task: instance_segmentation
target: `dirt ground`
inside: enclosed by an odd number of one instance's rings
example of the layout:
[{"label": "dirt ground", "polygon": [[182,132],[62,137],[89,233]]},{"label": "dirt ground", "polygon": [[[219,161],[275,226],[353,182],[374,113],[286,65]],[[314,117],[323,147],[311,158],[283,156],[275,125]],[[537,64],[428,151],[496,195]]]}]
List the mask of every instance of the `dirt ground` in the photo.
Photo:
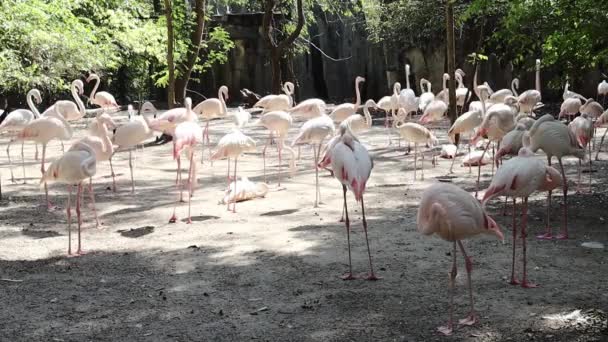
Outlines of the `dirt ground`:
[{"label": "dirt ground", "polygon": [[[342,281],[339,276],[347,270],[346,232],[340,218],[342,199],[340,184],[326,172],[321,172],[322,207],[314,209],[314,173],[311,149],[304,146],[296,175],[284,182],[285,190],[278,190],[276,149],[269,150],[270,190],[266,198],[239,203],[235,215],[217,202],[224,196],[226,160],[208,164],[208,150],[197,173],[199,184],[193,198],[193,225],[180,221],[186,216],[186,203],[178,204],[178,223],[168,224],[175,200],[175,163],[171,158],[171,145],[152,146],[136,153],[135,194],[131,194],[127,152],[114,156],[119,192],[110,192],[109,164],[100,162],[94,182],[97,205],[102,226],[96,230],[90,209],[84,207],[83,246],[89,254],[67,259],[66,185],[50,185],[51,200],[61,208],[49,211],[43,206],[44,192],[38,185],[39,165],[33,159],[33,145],[26,144],[27,184],[21,184],[22,168],[13,167],[17,183],[11,183],[6,156],[0,158],[3,198],[0,202],[0,341],[469,341],[608,341],[607,249],[584,248],[580,243],[592,241],[608,243],[606,224],[608,154],[602,152],[593,167],[594,194],[575,194],[576,159],[565,160],[571,186],[569,199],[571,239],[566,241],[537,241],[533,236],[544,228],[545,193],[530,199],[529,274],[542,287],[529,289],[507,285],[511,262],[511,216],[501,216],[501,203],[491,203],[489,211],[506,233],[505,244],[487,236],[464,242],[474,262],[473,283],[476,308],[482,321],[476,326],[458,328],[452,337],[439,336],[434,329],[447,321],[447,275],[451,261],[451,244],[434,237],[424,237],[416,231],[416,212],[422,191],[437,180],[448,181],[474,192],[475,180],[466,168],[458,166],[454,175],[448,176],[449,161],[443,160],[434,169],[426,155],[424,182],[413,181],[413,155],[388,143],[381,117],[376,119],[373,128],[360,136],[376,160],[365,196],[374,266],[382,279],[375,282],[362,280]],[[351,235],[354,271],[359,274],[369,271],[359,208],[349,192],[349,210],[354,231]],[[463,259],[460,254],[455,301],[455,318],[463,318],[469,311]],[[239,174],[263,182],[261,148],[239,160]],[[223,119],[211,123],[212,144],[229,131],[230,123]],[[561,190],[557,193],[551,211],[556,229],[561,223]],[[262,128],[244,129],[262,145],[266,136]],[[50,143],[49,160],[61,155],[59,142]],[[490,183],[490,165],[482,170],[483,188]],[[85,122],[77,124],[75,139],[85,133]],[[20,146],[13,145],[12,158],[20,162]],[[446,121],[436,131],[444,144]],[[7,139],[2,137],[0,151],[5,150]],[[289,135],[292,140],[298,128],[294,127]]]}]

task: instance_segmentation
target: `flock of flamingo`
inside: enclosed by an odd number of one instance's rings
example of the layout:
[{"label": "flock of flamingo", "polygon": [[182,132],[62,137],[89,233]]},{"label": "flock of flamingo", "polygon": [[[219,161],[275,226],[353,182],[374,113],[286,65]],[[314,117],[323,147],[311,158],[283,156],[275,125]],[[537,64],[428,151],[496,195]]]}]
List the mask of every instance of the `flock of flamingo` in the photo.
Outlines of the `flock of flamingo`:
[{"label": "flock of flamingo", "polygon": [[[114,192],[116,184],[112,158],[117,151],[128,151],[132,193],[134,189],[132,151],[159,132],[172,136],[172,155],[177,164],[176,181],[179,196],[169,222],[176,222],[176,204],[183,199],[181,156],[185,155],[189,162],[186,185],[188,201],[188,223],[190,223],[191,198],[196,185],[195,151],[198,145],[209,149],[209,163],[219,159],[228,159],[226,199],[227,209],[236,212],[236,202],[264,195],[268,190],[267,182],[255,184],[244,177],[239,181],[237,177],[238,158],[244,153],[256,149],[256,141],[244,133],[246,127],[263,126],[268,130],[268,138],[263,149],[264,180],[266,177],[266,150],[272,143],[277,146],[279,162],[278,186],[281,182],[282,153],[286,150],[290,156],[289,169],[293,174],[301,145],[312,145],[315,169],[315,208],[320,204],[319,169],[326,169],[341,183],[343,191],[343,219],[347,230],[349,269],[342,279],[353,279],[350,245],[350,224],[346,197],[349,189],[361,207],[370,271],[366,279],[377,280],[372,263],[363,196],[374,164],[370,153],[357,136],[372,126],[371,108],[381,109],[386,112],[385,125],[391,145],[391,131],[397,131],[401,139],[414,144],[414,182],[416,178],[418,151],[420,146],[435,147],[439,142],[429,125],[445,118],[448,107],[447,73],[443,77],[443,89],[435,95],[428,80],[420,79],[421,93],[418,97],[410,86],[410,66],[406,65],[406,88],[395,82],[392,94],[375,101],[370,99],[362,105],[360,86],[366,79],[358,76],[355,81],[356,102],[341,104],[331,108],[321,99],[307,99],[296,105],[293,100],[294,86],[289,81],[284,84],[284,94],[264,96],[252,109],[227,111],[228,87],[220,86],[217,98],[207,99],[193,107],[191,98],[184,98],[184,107],[171,109],[159,115],[151,102],[141,104],[138,116],[129,104],[129,122],[117,126],[110,114],[120,109],[111,93],[97,91],[101,79],[93,73],[85,81],[96,82],[88,101],[100,108],[89,126],[89,134],[74,143],[46,168],[46,147],[51,140],[68,141],[74,136],[70,123],[82,119],[87,111],[81,97],[85,87],[81,80],[72,81],[71,91],[74,101],[58,101],[41,114],[35,106],[41,102],[40,92],[34,88],[25,96],[30,110],[18,109],[8,114],[0,125],[0,132],[9,132],[12,136],[6,151],[10,162],[10,142],[21,141],[23,162],[23,141],[32,141],[42,145],[41,182],[44,186],[46,204],[50,209],[47,182],[67,183],[68,254],[72,255],[71,236],[71,197],[73,185],[77,186],[75,201],[78,227],[78,245],[75,254],[81,255],[81,205],[84,183],[89,179],[88,190],[97,222],[92,181],[98,163],[107,161],[110,166]],[[459,155],[458,136],[468,136],[469,153],[462,157],[463,165],[478,167],[477,192],[482,164],[492,164],[493,177],[481,200],[456,185],[445,183],[431,184],[423,193],[417,216],[418,230],[425,235],[435,234],[453,244],[453,262],[450,274],[450,303],[448,324],[437,329],[443,334],[450,335],[454,328],[452,310],[454,282],[456,275],[456,250],[458,245],[465,259],[470,297],[470,313],[459,325],[473,325],[479,320],[473,306],[471,282],[472,263],[460,240],[481,234],[490,234],[504,240],[502,231],[484,209],[488,201],[499,196],[512,197],[513,211],[511,284],[519,284],[525,288],[536,287],[528,278],[526,264],[526,248],[528,197],[537,191],[548,191],[546,230],[538,239],[568,239],[567,181],[562,158],[569,155],[579,158],[579,189],[581,182],[581,161],[588,159],[590,168],[594,128],[608,123],[608,114],[599,103],[571,91],[566,83],[561,109],[557,118],[549,114],[536,119],[535,110],[541,106],[540,60],[536,60],[536,87],[518,94],[519,80],[513,79],[510,89],[493,90],[487,82],[478,85],[476,71],[472,91],[463,85],[464,72],[457,70],[457,106],[462,113],[447,132],[450,143],[442,146],[441,156],[452,159],[449,172],[453,172],[454,161]],[[552,190],[562,187],[564,198],[562,232],[554,237],[549,220]],[[211,119],[231,117],[235,128],[220,139],[213,151],[209,137],[209,123]],[[517,277],[515,269],[518,232],[521,239],[523,259],[522,278]],[[287,144],[288,132],[295,118],[305,119],[297,135]],[[608,81],[598,84],[598,97],[608,95]],[[499,147],[490,162],[485,156],[491,143]],[[519,231],[516,224],[517,198],[521,198],[521,218]],[[547,157],[547,166],[534,154],[541,149]],[[559,171],[551,166],[552,156],[557,158]],[[260,112],[260,116],[253,122],[251,113]],[[559,120],[562,116],[569,117],[568,125]],[[421,114],[416,123],[411,114]],[[478,101],[469,101],[474,93]],[[356,113],[362,106],[363,116]],[[203,130],[199,120],[206,121]],[[506,154],[512,157],[503,162]],[[234,162],[231,175],[231,158]],[[11,180],[15,181],[11,168]]]}]

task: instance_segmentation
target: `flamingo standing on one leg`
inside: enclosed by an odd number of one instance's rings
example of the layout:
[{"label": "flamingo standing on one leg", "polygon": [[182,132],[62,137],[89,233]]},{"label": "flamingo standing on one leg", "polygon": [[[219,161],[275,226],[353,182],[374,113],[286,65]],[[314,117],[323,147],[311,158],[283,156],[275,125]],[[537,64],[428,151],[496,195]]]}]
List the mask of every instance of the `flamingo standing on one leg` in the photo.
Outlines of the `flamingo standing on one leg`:
[{"label": "flamingo standing on one leg", "polygon": [[[196,165],[193,161],[196,145],[202,142],[202,130],[197,122],[187,121],[177,124],[173,138],[173,158],[177,159],[184,149],[187,151],[189,158],[188,189],[188,215],[187,222],[188,224],[192,223],[191,216],[191,199],[196,176]],[[169,221],[171,223],[175,223],[177,219],[176,212],[177,203],[181,201],[181,193],[175,204],[173,214]],[[181,182],[177,183],[178,192],[182,192],[181,191]],[[180,168],[176,171],[181,173]]]},{"label": "flamingo standing on one leg", "polygon": [[350,223],[348,215],[347,203],[346,198],[347,188],[352,191],[357,202],[361,202],[362,219],[366,240],[369,261],[370,273],[364,278],[368,280],[378,280],[374,272],[373,268],[368,236],[368,231],[363,196],[373,165],[373,161],[367,150],[349,130],[347,126],[340,126],[340,136],[332,142],[332,146],[329,146],[323,160],[319,163],[319,167],[325,167],[330,164],[334,173],[334,177],[341,182],[343,191],[343,207],[345,214],[345,223],[347,234],[349,262],[349,272],[341,278],[347,280],[355,279],[352,273],[352,267],[350,245]]},{"label": "flamingo standing on one leg", "polygon": [[[80,255],[84,254],[81,244],[81,227],[82,223],[80,206],[81,202],[82,183],[84,179],[90,178],[96,174],[96,159],[94,150],[85,143],[77,143],[72,146],[72,148],[50,164],[49,168],[44,172],[40,182],[45,184],[51,181],[60,182],[68,185],[67,213],[68,229],[68,255],[72,255],[71,246],[71,194],[73,184],[77,184],[76,205],[78,232],[78,247],[75,255]],[[92,191],[90,196],[94,197]]]},{"label": "flamingo standing on one leg", "polygon": [[[235,128],[231,133],[229,133],[222,137],[218,143],[218,150],[211,156],[211,160],[215,160],[219,159],[228,158],[227,177],[227,187],[230,188],[230,158],[234,158],[234,169],[233,173],[235,182],[237,179],[237,167],[238,157],[245,152],[255,150],[256,146],[256,142],[251,138],[242,133],[240,130]],[[232,211],[236,214],[236,202],[234,202]],[[228,210],[230,210],[230,205],[228,202]]]},{"label": "flamingo standing on one leg", "polygon": [[557,170],[549,166],[544,165],[539,159],[535,158],[534,154],[529,148],[521,148],[517,156],[507,161],[498,169],[489,187],[486,191],[482,200],[484,206],[491,198],[503,195],[513,197],[513,242],[512,271],[510,284],[515,285],[519,285],[520,283],[515,276],[515,262],[516,240],[517,233],[516,224],[516,198],[521,196],[523,204],[521,222],[521,230],[523,261],[523,275],[521,286],[525,288],[532,288],[538,285],[528,282],[527,275],[526,241],[527,233],[527,209],[528,197],[534,192],[538,190],[546,191],[554,189],[562,183],[561,176]]},{"label": "flamingo standing on one leg", "polygon": [[[546,114],[537,120],[529,131],[524,134],[523,139],[524,147],[528,147],[534,152],[541,148],[547,156],[548,164],[550,167],[552,157],[555,156],[558,160],[563,181],[563,193],[564,197],[563,218],[563,232],[555,238],[560,239],[568,239],[568,233],[567,224],[568,218],[567,199],[568,185],[562,161],[562,157],[571,155],[583,160],[585,156],[585,151],[581,148],[573,135],[565,125],[554,119],[552,115]],[[552,239],[552,229],[549,223],[549,212],[551,204],[551,199],[552,191],[549,191],[548,199],[546,229],[546,233],[536,237],[540,239]]]},{"label": "flamingo standing on one leg", "polygon": [[[114,153],[124,150],[129,150],[129,163],[132,189],[131,192],[134,193],[134,184],[132,158],[132,154],[131,149],[140,144],[154,135],[153,131],[149,126],[152,122],[148,118],[149,113],[155,113],[155,110],[153,106],[146,106],[147,101],[142,107],[140,116],[135,116],[133,120],[118,127],[117,128],[113,135],[112,141],[115,146]],[[112,171],[113,192],[116,192],[115,173]],[[112,161],[113,154],[108,160],[113,171]]]},{"label": "flamingo standing on one leg", "polygon": [[278,136],[277,146],[279,161],[278,186],[281,187],[281,174],[282,154],[282,150],[285,149],[291,154],[290,167],[291,173],[295,172],[295,161],[296,155],[292,148],[284,145],[285,140],[292,122],[292,118],[290,114],[284,111],[270,111],[263,114],[259,120],[254,123],[254,125],[261,125],[267,128],[269,132],[269,137],[263,149],[262,156],[263,154],[263,164],[264,182],[267,183],[266,174],[266,150],[272,139],[274,134]]},{"label": "flamingo standing on one leg", "polygon": [[[210,140],[209,137],[209,121],[217,117],[223,117],[227,116],[227,109],[226,102],[229,98],[228,93],[228,86],[221,86],[218,90],[218,98],[210,98],[203,101],[196,105],[192,110],[193,112],[202,117],[203,120],[206,121],[205,128],[203,134],[203,150],[201,154],[201,163],[203,163],[203,157],[205,146],[209,147]],[[210,153],[211,155],[211,148]]]},{"label": "flamingo standing on one leg", "polygon": [[[6,116],[0,125],[0,133],[6,131],[10,133],[18,133],[28,124],[35,119],[40,117],[40,114],[34,105],[34,101],[39,104],[42,101],[39,90],[35,89],[31,89],[26,96],[26,101],[30,109],[31,110],[23,109],[18,109],[11,112]],[[26,179],[25,165],[24,158],[24,141],[21,142],[21,152],[23,175],[23,182],[25,185]],[[10,147],[13,141],[12,137],[7,146],[7,155],[9,164],[11,164],[10,151]],[[14,184],[15,181],[12,168],[12,165],[9,165],[11,176],[11,180]]]},{"label": "flamingo standing on one leg", "polygon": [[457,274],[456,261],[456,245],[458,244],[465,260],[467,275],[467,284],[469,289],[470,311],[466,318],[459,321],[460,325],[472,325],[479,321],[474,309],[473,295],[471,281],[472,263],[471,259],[466,253],[461,240],[481,234],[494,235],[504,241],[504,237],[499,227],[493,219],[485,213],[479,202],[467,192],[454,185],[445,183],[437,183],[426,189],[422,196],[417,215],[417,223],[418,231],[425,235],[436,234],[444,240],[453,242],[452,256],[453,260],[449,282],[449,294],[450,300],[448,325],[437,328],[443,335],[451,335],[453,330],[453,303],[455,280]]},{"label": "flamingo standing on one leg", "polygon": [[321,148],[326,137],[333,135],[335,131],[335,127],[332,119],[323,112],[321,115],[306,122],[300,129],[298,136],[293,141],[291,146],[306,144],[309,144],[313,146],[315,173],[315,185],[316,189],[314,207],[317,208],[321,202],[320,197],[320,193],[318,173],[318,165],[321,152]]}]

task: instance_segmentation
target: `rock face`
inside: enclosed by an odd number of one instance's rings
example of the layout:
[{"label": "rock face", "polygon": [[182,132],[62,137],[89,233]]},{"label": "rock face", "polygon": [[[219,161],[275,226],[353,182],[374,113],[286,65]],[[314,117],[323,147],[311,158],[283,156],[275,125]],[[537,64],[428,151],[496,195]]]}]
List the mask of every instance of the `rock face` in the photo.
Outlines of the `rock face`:
[{"label": "rock face", "polygon": [[[282,70],[283,79],[296,83],[296,101],[312,97],[320,97],[334,103],[353,102],[355,98],[354,81],[356,76],[363,76],[367,81],[361,85],[362,99],[372,98],[377,100],[383,96],[391,94],[393,82],[398,81],[405,87],[405,63],[411,64],[410,86],[419,95],[419,79],[425,78],[432,82],[432,90],[436,93],[442,89],[442,74],[446,69],[445,46],[440,46],[430,51],[418,49],[396,49],[370,42],[363,26],[354,22],[360,22],[363,18],[354,18],[350,20],[335,20],[322,13],[315,13],[315,23],[309,27],[310,42],[303,38],[296,40],[296,44],[303,45],[310,49],[310,53],[301,54],[284,64]],[[222,25],[230,34],[235,44],[226,64],[217,66],[201,77],[200,83],[191,83],[189,87],[206,95],[215,95],[219,86],[225,85],[229,86],[231,104],[241,100],[239,90],[247,88],[263,96],[270,92],[271,72],[268,49],[261,30],[263,13],[215,15],[213,23]],[[520,77],[520,92],[534,87],[534,71],[514,73],[511,63],[501,62],[491,54],[489,60],[480,66],[479,85],[488,79],[493,89],[509,88],[512,77]],[[475,47],[468,46],[471,41],[477,41],[477,37],[469,37],[467,42],[457,42],[456,64],[466,72],[465,85],[469,84],[474,72],[466,57]],[[543,99],[558,98],[562,92],[548,92],[545,81],[551,76],[543,70],[541,76],[543,84]],[[597,82],[588,81],[585,88],[575,88],[579,92],[594,97]],[[591,80],[599,79],[600,72],[594,72],[586,79]]]}]

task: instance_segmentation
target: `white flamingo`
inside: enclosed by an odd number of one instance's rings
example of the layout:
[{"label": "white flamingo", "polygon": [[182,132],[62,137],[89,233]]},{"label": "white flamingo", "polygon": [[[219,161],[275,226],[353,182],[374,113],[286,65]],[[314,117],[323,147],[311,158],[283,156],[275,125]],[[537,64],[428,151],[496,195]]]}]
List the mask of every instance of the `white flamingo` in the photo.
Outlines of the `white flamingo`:
[{"label": "white flamingo", "polygon": [[104,109],[116,108],[118,105],[113,95],[108,92],[103,91],[97,92],[100,83],[100,79],[98,75],[92,72],[87,79],[87,83],[93,80],[97,81],[96,82],[92,91],[89,97],[89,102],[94,105],[96,105]]},{"label": "white flamingo", "polygon": [[203,132],[203,150],[201,154],[201,164],[203,161],[203,157],[205,145],[209,146],[210,141],[209,136],[209,121],[214,118],[227,116],[227,111],[226,100],[228,100],[228,87],[224,85],[218,89],[218,98],[210,98],[203,101],[196,105],[192,110],[196,114],[200,116],[205,123],[205,128]]},{"label": "white flamingo", "polygon": [[[409,142],[414,143],[414,181],[416,180],[417,158],[417,150],[418,144],[427,144],[432,147],[438,144],[438,139],[434,136],[430,130],[425,127],[421,125],[416,123],[409,122],[407,123],[399,123],[396,127],[399,131],[399,133],[403,139]],[[421,169],[422,171],[421,180],[424,180],[424,153],[422,153],[422,164]]]},{"label": "white flamingo", "polygon": [[359,87],[361,83],[365,82],[365,78],[361,77],[362,76],[357,76],[355,80],[355,85],[356,99],[355,103],[344,103],[337,106],[333,109],[329,116],[333,120],[338,123],[342,122],[344,120],[349,116],[354,114],[361,105],[361,98],[360,91]]},{"label": "white flamingo", "polygon": [[293,105],[294,84],[291,82],[284,82],[283,88],[284,94],[276,95],[271,94],[263,97],[252,107],[257,108],[263,108],[264,112],[277,111],[285,111],[291,108]]},{"label": "white flamingo", "polygon": [[540,102],[542,98],[541,94],[540,75],[540,71],[541,63],[540,59],[537,59],[535,69],[536,69],[535,78],[535,89],[527,90],[522,93],[518,97],[518,101],[520,109],[520,112],[526,113],[532,115],[534,109]]},{"label": "white flamingo", "polygon": [[263,125],[269,132],[269,136],[262,152],[263,158],[263,166],[264,182],[267,182],[266,177],[266,151],[273,138],[274,133],[278,138],[276,143],[278,152],[279,162],[278,185],[280,188],[281,180],[282,150],[285,149],[290,153],[291,157],[289,165],[290,165],[290,171],[293,175],[295,171],[295,153],[291,147],[284,144],[288,134],[289,129],[292,123],[292,118],[289,113],[282,111],[273,111],[263,114],[254,125]]}]

